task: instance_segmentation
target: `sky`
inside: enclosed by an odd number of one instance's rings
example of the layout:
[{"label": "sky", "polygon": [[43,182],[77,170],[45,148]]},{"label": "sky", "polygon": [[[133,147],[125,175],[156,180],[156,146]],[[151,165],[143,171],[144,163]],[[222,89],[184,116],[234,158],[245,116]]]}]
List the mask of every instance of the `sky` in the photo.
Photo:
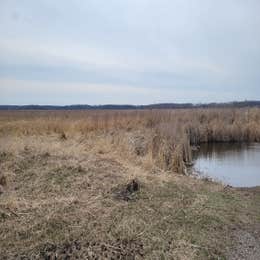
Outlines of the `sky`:
[{"label": "sky", "polygon": [[53,105],[86,104],[146,104],[172,102],[176,103],[189,102],[195,103],[220,102],[239,100],[260,100],[260,0],[108,0],[0,0],[0,105],[11,104],[49,104]]}]

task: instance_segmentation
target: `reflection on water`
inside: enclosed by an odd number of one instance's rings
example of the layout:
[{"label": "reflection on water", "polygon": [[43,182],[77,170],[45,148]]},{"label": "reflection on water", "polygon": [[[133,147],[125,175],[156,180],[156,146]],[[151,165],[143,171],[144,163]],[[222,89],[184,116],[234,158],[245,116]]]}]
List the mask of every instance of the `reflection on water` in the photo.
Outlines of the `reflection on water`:
[{"label": "reflection on water", "polygon": [[214,143],[212,144],[203,144],[198,152],[194,152],[195,165],[194,166],[195,170],[214,179],[218,180],[230,185],[237,187],[245,187],[260,186],[260,144],[230,143]]}]

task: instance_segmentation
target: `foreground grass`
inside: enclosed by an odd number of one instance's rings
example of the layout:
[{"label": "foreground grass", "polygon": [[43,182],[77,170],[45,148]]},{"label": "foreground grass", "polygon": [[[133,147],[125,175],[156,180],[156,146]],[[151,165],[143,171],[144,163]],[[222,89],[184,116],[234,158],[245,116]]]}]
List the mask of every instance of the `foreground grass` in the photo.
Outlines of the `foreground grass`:
[{"label": "foreground grass", "polygon": [[[0,138],[1,148],[0,155],[1,171],[7,177],[7,183],[0,198],[0,253],[1,259],[72,259],[226,259],[236,244],[233,234],[237,231],[244,230],[250,233],[260,222],[260,193],[258,188],[253,190],[245,189],[238,190],[207,181],[162,171],[158,168],[147,168],[137,160],[130,160],[113,150],[114,146],[108,147],[97,147],[100,137],[61,140],[59,135],[51,136],[36,136]],[[116,196],[117,192],[125,189],[125,185],[133,178],[137,178],[140,188],[129,200],[124,200]]]}]

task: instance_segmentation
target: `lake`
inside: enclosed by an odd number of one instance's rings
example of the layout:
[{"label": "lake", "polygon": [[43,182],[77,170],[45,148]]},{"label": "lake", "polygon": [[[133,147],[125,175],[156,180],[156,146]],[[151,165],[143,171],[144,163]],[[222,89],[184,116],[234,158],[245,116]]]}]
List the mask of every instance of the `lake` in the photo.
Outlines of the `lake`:
[{"label": "lake", "polygon": [[260,144],[255,143],[251,144],[239,143],[213,143],[211,144],[202,144],[199,150],[193,153],[194,163],[194,170],[199,174],[209,177],[213,179],[232,186],[237,187],[249,187],[260,186]]}]

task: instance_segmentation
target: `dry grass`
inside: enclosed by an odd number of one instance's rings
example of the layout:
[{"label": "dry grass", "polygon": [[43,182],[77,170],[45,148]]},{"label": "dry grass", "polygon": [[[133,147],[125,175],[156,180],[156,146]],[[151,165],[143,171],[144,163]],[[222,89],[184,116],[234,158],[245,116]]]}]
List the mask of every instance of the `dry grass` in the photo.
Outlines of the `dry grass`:
[{"label": "dry grass", "polygon": [[[167,111],[98,111],[4,112],[0,112],[0,176],[4,176],[7,182],[0,197],[0,259],[52,259],[56,256],[61,259],[224,259],[233,243],[232,236],[233,230],[250,228],[260,221],[259,191],[227,189],[220,184],[168,172],[185,172],[185,165],[191,161],[190,146],[207,141],[259,141],[259,110],[251,110],[189,110]],[[138,181],[140,189],[133,194],[124,194],[128,182],[134,179]],[[223,128],[220,122],[226,123]]]},{"label": "dry grass", "polygon": [[191,163],[191,145],[198,145],[205,142],[260,142],[260,109],[230,109],[164,110],[106,111],[0,111],[0,136],[13,135],[18,136],[29,135],[47,135],[58,134],[62,140],[80,135],[85,136],[100,134],[108,136],[114,134],[114,142],[118,146],[126,145],[125,139],[129,137],[129,133],[135,132],[141,132],[146,133],[141,137],[145,140],[137,140],[129,144],[135,145],[136,152],[144,155],[149,154],[149,160],[162,169],[176,172],[185,173],[185,165]]}]

